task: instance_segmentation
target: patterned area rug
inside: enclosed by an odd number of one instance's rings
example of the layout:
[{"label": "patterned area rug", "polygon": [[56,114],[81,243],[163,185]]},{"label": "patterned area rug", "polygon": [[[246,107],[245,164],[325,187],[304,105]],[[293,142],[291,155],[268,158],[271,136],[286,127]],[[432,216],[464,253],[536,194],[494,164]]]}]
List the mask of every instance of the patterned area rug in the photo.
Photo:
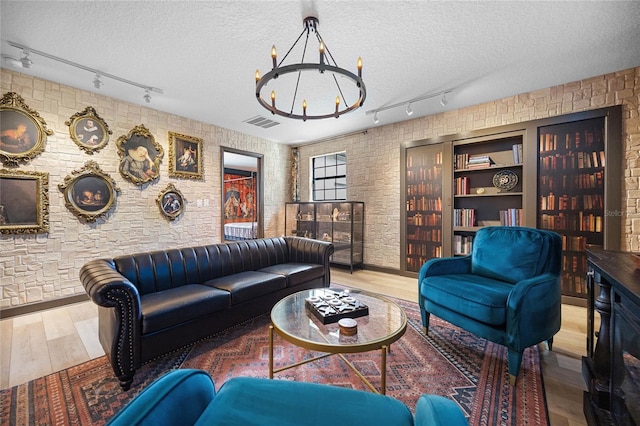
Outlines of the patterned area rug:
[{"label": "patterned area rug", "polygon": [[[443,395],[455,401],[465,413],[471,425],[549,425],[548,415],[540,367],[540,355],[536,346],[526,350],[516,387],[509,386],[507,366],[507,352],[504,347],[488,342],[432,316],[429,336],[423,336],[418,306],[414,303],[396,300],[406,311],[409,323],[406,334],[393,345],[387,360],[387,394],[403,402],[413,411],[418,397],[424,393]],[[167,371],[176,368],[196,368],[208,371],[218,387],[232,376],[268,377],[269,347],[268,331],[269,315],[262,315],[201,342],[148,363],[137,372],[131,390],[125,393],[121,390],[105,356],[0,392],[0,417],[2,424],[31,425],[103,424],[152,381]],[[276,374],[276,379],[314,382],[365,390],[369,390],[338,356],[332,356]],[[345,355],[374,386],[380,387],[380,351],[359,354]],[[274,343],[275,367],[287,365],[316,355],[276,337]]]}]

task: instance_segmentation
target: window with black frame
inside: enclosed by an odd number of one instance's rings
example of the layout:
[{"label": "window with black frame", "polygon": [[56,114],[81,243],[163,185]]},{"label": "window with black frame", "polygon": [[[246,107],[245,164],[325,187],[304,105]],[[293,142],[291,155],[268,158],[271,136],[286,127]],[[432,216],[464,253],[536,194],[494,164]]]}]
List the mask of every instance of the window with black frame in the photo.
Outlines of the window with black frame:
[{"label": "window with black frame", "polygon": [[330,154],[312,158],[312,165],[313,201],[347,200],[346,163],[346,152],[339,152],[341,153]]}]

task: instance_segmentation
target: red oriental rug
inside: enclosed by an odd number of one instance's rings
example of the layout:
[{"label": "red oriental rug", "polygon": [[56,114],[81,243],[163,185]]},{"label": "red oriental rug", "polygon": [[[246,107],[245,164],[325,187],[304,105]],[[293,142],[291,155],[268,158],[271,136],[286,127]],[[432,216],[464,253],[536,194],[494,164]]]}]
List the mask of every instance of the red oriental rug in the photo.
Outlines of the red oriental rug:
[{"label": "red oriental rug", "polygon": [[[510,387],[507,366],[507,350],[432,316],[429,336],[422,335],[419,307],[414,303],[396,300],[405,309],[408,319],[407,331],[401,339],[392,345],[392,351],[387,357],[387,394],[403,402],[413,411],[420,395],[426,393],[442,395],[454,400],[465,413],[471,425],[549,425],[548,414],[540,367],[540,355],[536,346],[526,350],[516,386]],[[0,392],[0,420],[3,425],[101,425],[107,421],[146,386],[167,371],[176,368],[196,368],[208,371],[218,387],[232,376],[268,377],[269,347],[268,331],[269,315],[262,315],[191,346],[148,363],[137,372],[131,390],[125,393],[121,390],[105,356]],[[276,374],[275,379],[324,383],[369,391],[356,375],[335,355]],[[374,386],[380,387],[380,351],[345,355]],[[276,368],[316,355],[275,337],[274,347]]]}]

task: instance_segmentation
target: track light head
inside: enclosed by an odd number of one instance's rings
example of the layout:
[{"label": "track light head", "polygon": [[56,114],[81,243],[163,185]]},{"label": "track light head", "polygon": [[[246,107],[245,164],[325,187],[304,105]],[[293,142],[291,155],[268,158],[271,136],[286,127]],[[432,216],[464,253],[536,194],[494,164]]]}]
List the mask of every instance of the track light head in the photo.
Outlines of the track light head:
[{"label": "track light head", "polygon": [[413,113],[413,111],[411,107],[411,103],[408,103],[407,105],[406,112],[408,116],[411,116]]},{"label": "track light head", "polygon": [[377,111],[374,114],[373,121],[376,125],[379,122],[378,113]]},{"label": "track light head", "polygon": [[143,98],[144,99],[146,103],[150,103],[152,97],[151,97],[149,89],[146,89]]},{"label": "track light head", "polygon": [[102,87],[103,83],[99,74],[96,74],[94,79],[93,82],[94,86],[96,89],[100,89]]},{"label": "track light head", "polygon": [[443,93],[440,102],[441,106],[445,107],[448,103],[448,100],[446,98],[446,93]]},{"label": "track light head", "polygon": [[27,50],[23,50],[23,53],[24,55],[20,60],[22,67],[27,69],[31,68],[32,63],[33,63],[31,59],[29,57],[29,51]]}]

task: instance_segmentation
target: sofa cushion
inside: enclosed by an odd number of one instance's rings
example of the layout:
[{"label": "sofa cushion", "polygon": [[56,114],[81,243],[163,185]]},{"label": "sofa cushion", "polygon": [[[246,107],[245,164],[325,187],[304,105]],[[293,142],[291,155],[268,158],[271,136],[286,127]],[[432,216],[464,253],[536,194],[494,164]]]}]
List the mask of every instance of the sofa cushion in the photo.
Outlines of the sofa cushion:
[{"label": "sofa cushion", "polygon": [[230,297],[228,292],[207,286],[196,284],[191,284],[141,296],[142,326],[142,335],[165,329],[182,322],[186,322],[213,312],[227,309],[230,304]]},{"label": "sofa cushion", "polygon": [[472,253],[472,273],[508,282],[513,283],[538,275],[545,267],[544,263],[548,258],[548,248],[547,236],[535,229],[516,227],[487,227],[478,231],[474,239]]},{"label": "sofa cushion", "polygon": [[455,275],[443,275],[423,278],[420,288],[421,295],[427,299],[450,310],[478,321],[493,325],[502,325],[506,323],[506,307],[508,296],[513,288],[512,284],[486,277],[470,274],[459,274]]},{"label": "sofa cushion", "polygon": [[283,263],[260,269],[260,272],[272,273],[285,276],[287,279],[287,287],[291,287],[320,278],[324,277],[324,269],[323,265],[319,265],[298,263]]},{"label": "sofa cushion", "polygon": [[[244,377],[235,377],[224,383],[214,398],[198,420],[197,425],[231,425],[256,426],[268,425],[289,426],[338,424],[343,426],[380,425],[408,426],[413,425],[413,416],[407,407],[401,402],[388,396],[334,386],[302,382]],[[340,407],[335,411],[339,417],[332,417],[336,404]]]},{"label": "sofa cushion", "polygon": [[231,305],[236,305],[277,291],[286,288],[286,278],[281,275],[255,271],[245,271],[207,281],[202,284],[213,287],[229,292],[231,299]]}]

